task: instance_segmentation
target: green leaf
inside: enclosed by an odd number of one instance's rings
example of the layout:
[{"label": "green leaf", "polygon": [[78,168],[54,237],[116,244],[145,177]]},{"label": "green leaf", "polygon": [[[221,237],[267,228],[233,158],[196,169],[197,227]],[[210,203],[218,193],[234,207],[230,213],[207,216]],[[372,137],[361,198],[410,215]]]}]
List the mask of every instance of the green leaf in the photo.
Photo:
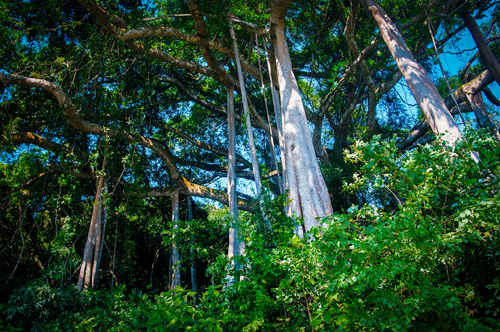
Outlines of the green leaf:
[{"label": "green leaf", "polygon": [[326,312],[324,316],[323,317],[323,318],[325,322],[326,323],[328,324],[332,319],[332,317],[330,313],[331,312]]},{"label": "green leaf", "polygon": [[311,325],[314,327],[317,327],[318,326],[322,323],[323,319],[323,315],[322,313],[318,315],[311,321]]}]

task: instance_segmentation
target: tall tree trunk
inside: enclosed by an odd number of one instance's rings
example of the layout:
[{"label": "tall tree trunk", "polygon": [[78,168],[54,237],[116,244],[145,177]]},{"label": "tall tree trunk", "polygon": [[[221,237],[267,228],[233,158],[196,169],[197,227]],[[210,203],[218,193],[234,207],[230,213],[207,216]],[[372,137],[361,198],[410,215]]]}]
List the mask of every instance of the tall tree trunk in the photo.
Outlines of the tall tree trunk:
[{"label": "tall tree trunk", "polygon": [[292,70],[292,66],[285,36],[285,15],[291,0],[280,1],[274,0],[271,4],[271,21],[273,26],[271,30],[274,35],[275,41],[276,64],[281,98],[283,128],[286,144],[285,153],[288,187],[292,201],[290,205],[291,212],[297,216],[303,218],[306,231],[320,224],[316,218],[324,216],[331,215],[333,211],[328,191],[315,154],[312,139],[298,85]]},{"label": "tall tree trunk", "polygon": [[445,141],[452,146],[462,136],[455,121],[446,106],[436,87],[423,67],[418,64],[398,30],[394,24],[378,3],[373,0],[360,0],[363,5],[369,12],[376,22],[381,34],[389,49],[398,67],[406,81],[417,103],[423,112],[431,128],[435,134],[442,134]]},{"label": "tall tree trunk", "polygon": [[[229,216],[231,224],[229,231],[228,257],[230,260],[235,256],[240,255],[240,245],[238,213],[236,194],[236,134],[235,125],[234,102],[234,91],[233,87],[227,87],[227,103],[228,125],[228,138],[229,142],[228,153],[228,173],[227,175],[228,187],[227,186],[228,196]],[[232,268],[239,269],[239,267],[235,261],[231,261]],[[229,287],[235,281],[231,279],[229,281]],[[230,273],[228,270],[228,277],[230,277]]]},{"label": "tall tree trunk", "polygon": [[261,193],[262,185],[260,175],[259,167],[252,129],[251,120],[248,103],[247,97],[241,65],[240,60],[240,56],[237,44],[233,26],[230,24],[230,33],[233,43],[235,57],[235,61],[237,69],[241,95],[246,121],[247,132],[250,150],[250,154],[251,158],[253,175],[255,180],[257,194],[259,197]]},{"label": "tall tree trunk", "polygon": [[177,190],[171,195],[172,205],[172,226],[173,234],[172,238],[171,255],[171,264],[172,268],[171,275],[171,281],[169,287],[170,290],[174,290],[176,287],[181,285],[181,275],[180,254],[178,246],[176,242],[176,236],[175,234],[179,226],[179,190]]},{"label": "tall tree trunk", "polygon": [[[274,140],[272,133],[272,130],[270,116],[266,94],[264,81],[262,71],[262,67],[260,57],[259,45],[258,40],[258,34],[255,34],[255,38],[257,51],[259,70],[260,75],[261,87],[263,94],[266,112],[269,129],[269,133],[268,138],[270,146],[271,161],[273,165],[277,172],[277,182],[280,196],[284,193],[283,185],[281,179],[280,170],[277,162],[276,155]],[[273,89],[272,84],[270,89]],[[267,51],[266,56],[267,58]]]},{"label": "tall tree trunk", "polygon": [[92,270],[91,285],[92,289],[96,289],[98,285],[99,277],[99,269],[103,246],[108,213],[107,214],[107,210],[103,195],[107,193],[107,179],[104,180],[104,186],[99,201],[99,214],[96,222],[95,243],[93,259]]},{"label": "tall tree trunk", "polygon": [[467,12],[463,12],[461,15],[464,22],[467,28],[470,32],[478,48],[480,55],[484,62],[487,68],[490,72],[498,84],[500,85],[500,63],[494,55],[483,36],[474,18]]},{"label": "tall tree trunk", "polygon": [[[263,42],[266,59],[271,89],[271,94],[278,132],[281,159],[281,163],[283,178],[283,182],[287,188],[286,168],[285,148],[285,142],[283,130],[283,118],[281,112],[281,108],[279,96],[277,89],[273,80],[272,68],[269,54],[267,50],[267,41],[264,37],[264,42]],[[283,187],[283,193],[285,191]]]},{"label": "tall tree trunk", "polygon": [[[85,288],[93,287],[97,285],[97,278],[93,275],[98,272],[100,258],[100,254],[102,249],[102,240],[105,232],[102,229],[102,207],[105,205],[101,202],[102,198],[102,194],[106,181],[103,175],[98,178],[96,192],[88,235],[85,247],[77,285],[78,290],[82,291]],[[106,158],[104,158],[102,169],[104,171],[106,164]]]},{"label": "tall tree trunk", "polygon": [[[194,247],[195,243],[194,244],[194,239],[192,236],[191,240],[190,251],[190,271],[191,277],[192,291],[194,292],[193,301],[195,305],[198,303],[198,286],[196,274],[196,266],[195,251]],[[193,212],[192,207],[193,203],[191,197],[187,196],[188,212],[188,219],[191,224],[193,221]]]}]

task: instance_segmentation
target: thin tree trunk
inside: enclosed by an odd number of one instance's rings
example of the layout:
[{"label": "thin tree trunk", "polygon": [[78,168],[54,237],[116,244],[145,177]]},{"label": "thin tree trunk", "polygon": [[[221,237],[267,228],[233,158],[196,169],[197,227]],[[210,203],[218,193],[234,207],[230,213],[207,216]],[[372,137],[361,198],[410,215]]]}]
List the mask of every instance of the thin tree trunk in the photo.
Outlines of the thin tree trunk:
[{"label": "thin tree trunk", "polygon": [[278,132],[280,150],[282,171],[283,177],[283,182],[286,188],[287,186],[286,168],[285,149],[285,141],[283,131],[283,118],[281,112],[281,107],[280,103],[279,94],[277,90],[273,81],[272,69],[269,55],[267,49],[267,41],[265,38],[263,43],[268,69],[271,91],[272,100],[273,104]]},{"label": "thin tree trunk", "polygon": [[117,242],[118,236],[118,221],[119,219],[117,218],[115,226],[115,235],[113,253],[112,259],[111,278],[111,282],[110,293],[113,294],[113,290],[115,282],[117,282],[115,275],[116,263]]},{"label": "thin tree trunk", "polygon": [[467,28],[470,32],[478,48],[480,55],[484,62],[487,68],[490,72],[495,80],[500,86],[500,62],[498,61],[489,47],[474,18],[467,12],[463,12],[461,15],[464,22]]},{"label": "thin tree trunk", "polygon": [[[152,262],[151,266],[150,277],[150,284],[153,288],[153,278],[154,274],[160,254],[162,238],[161,233],[156,234],[155,247],[155,251]],[[162,229],[168,226],[167,211],[166,213],[167,208],[166,204],[162,204],[161,213]],[[169,277],[168,282],[169,287],[172,280],[171,275],[172,271],[171,256],[173,255],[169,255],[169,259],[168,274]],[[170,251],[172,248],[170,245]]]},{"label": "thin tree trunk", "polygon": [[173,247],[171,242],[170,247],[169,263],[168,272],[168,289],[172,289],[171,288],[173,277],[172,253]]},{"label": "thin tree trunk", "polygon": [[[280,89],[283,127],[286,144],[285,153],[288,187],[292,201],[290,205],[290,212],[299,217],[303,218],[306,231],[320,224],[317,218],[333,214],[333,210],[328,192],[316,156],[307,120],[298,85],[292,70],[292,66],[285,36],[285,15],[291,1],[271,1],[271,21],[273,26],[271,30],[275,35],[275,43],[276,63]],[[296,231],[300,236],[300,226]]]},{"label": "thin tree trunk", "polygon": [[[195,305],[198,303],[198,286],[196,274],[196,265],[194,244],[194,239],[192,236],[191,240],[190,253],[190,269],[192,288],[193,293],[194,291],[193,301]],[[193,212],[192,207],[193,203],[191,197],[187,196],[188,212],[188,219],[191,224],[193,221]]]},{"label": "thin tree trunk", "polygon": [[[270,117],[265,89],[265,86],[263,77],[258,40],[258,36],[259,35],[255,34],[255,38],[257,51],[258,62],[260,75],[261,85],[262,93],[263,91],[264,100],[269,128],[269,136],[268,134],[270,144],[271,156],[271,161],[277,172],[277,179],[278,187],[280,195],[284,194],[283,185],[281,179],[279,167],[276,158],[276,154],[274,140],[272,133],[272,130]],[[272,85],[270,89],[273,89]]]},{"label": "thin tree trunk", "polygon": [[381,34],[389,49],[398,67],[406,81],[417,103],[422,110],[431,128],[435,134],[442,134],[444,141],[453,146],[457,140],[462,136],[455,121],[446,106],[436,87],[425,70],[417,62],[395,25],[381,7],[373,0],[361,0],[363,5],[376,22]]},{"label": "thin tree trunk", "polygon": [[[244,109],[249,144],[253,173],[256,186],[257,195],[259,200],[260,207],[262,207],[263,203],[261,194],[262,186],[259,167],[252,129],[251,121],[246,91],[244,83],[244,78],[240,61],[240,57],[233,26],[230,24],[230,34],[233,41],[234,52],[235,54],[235,61],[237,69],[242,101]],[[239,254],[244,256],[245,245],[242,241],[239,248]],[[271,231],[271,224],[268,218],[264,216],[267,228]],[[269,122],[269,115],[268,118],[268,123],[270,132],[272,135],[272,129]]]},{"label": "thin tree trunk", "polygon": [[[159,257],[160,247],[160,241],[161,237],[160,234],[157,234],[155,243],[155,251],[152,264],[151,263],[150,279],[150,283],[149,283],[153,288],[153,277],[157,262]],[[169,273],[171,273],[171,269],[170,262],[169,260]],[[170,280],[172,279],[169,279],[169,283],[170,285]]]},{"label": "thin tree trunk", "polygon": [[434,28],[431,20],[429,16],[428,19],[428,26],[431,37],[436,54],[436,58],[442,73],[444,79],[448,88],[450,95],[453,100],[458,111],[459,111],[460,117],[464,125],[466,125],[466,122],[460,110],[459,104],[454,96],[453,91],[450,84],[440,58],[439,52],[434,35],[434,31],[433,33]]},{"label": "thin tree trunk", "polygon": [[103,195],[107,193],[107,181],[105,178],[104,182],[104,186],[102,190],[99,201],[99,214],[96,223],[95,243],[93,259],[92,270],[91,285],[92,289],[96,289],[98,285],[99,277],[99,269],[103,246],[104,244],[105,232],[107,220],[107,210]]},{"label": "thin tree trunk", "polygon": [[236,134],[235,125],[234,102],[234,90],[231,88],[227,88],[227,98],[228,120],[228,136],[229,140],[228,157],[228,180],[229,212],[230,218],[234,219],[238,219],[238,212],[236,196]]},{"label": "thin tree trunk", "polygon": [[177,190],[171,195],[172,205],[172,226],[173,234],[172,239],[171,262],[172,262],[171,281],[169,288],[170,290],[174,290],[176,287],[181,285],[181,275],[180,254],[178,246],[176,242],[176,237],[175,233],[179,226],[179,191]]},{"label": "thin tree trunk", "polygon": [[252,168],[256,186],[257,195],[259,196],[262,188],[262,183],[261,183],[259,167],[252,129],[251,120],[244,81],[242,70],[241,68],[240,57],[237,45],[233,26],[230,24],[230,33],[233,43],[235,57],[235,61],[238,73],[238,77],[240,86],[241,95],[246,121],[247,132],[250,149],[251,160],[252,164]]},{"label": "thin tree trunk", "polygon": [[[105,176],[100,176],[97,185],[96,192],[88,235],[85,247],[77,285],[78,290],[81,291],[92,286],[91,279],[92,281],[92,275],[96,242],[97,229],[97,225],[100,224],[100,208],[101,195],[105,181]],[[103,162],[102,171],[104,171],[106,164],[106,156]],[[100,231],[100,225],[99,226],[99,233]]]},{"label": "thin tree trunk", "polygon": [[[229,231],[229,236],[228,255],[229,261],[235,256],[240,255],[239,231],[238,222],[238,212],[236,196],[236,136],[235,125],[234,102],[234,91],[233,87],[227,87],[227,103],[228,125],[228,138],[229,142],[228,153],[228,172],[227,176],[228,186],[227,185],[228,196],[229,216],[231,224]],[[234,260],[231,263],[233,268],[239,269],[239,267]],[[231,286],[234,280],[230,279],[228,285]],[[228,271],[228,277],[230,277],[230,271]]]}]

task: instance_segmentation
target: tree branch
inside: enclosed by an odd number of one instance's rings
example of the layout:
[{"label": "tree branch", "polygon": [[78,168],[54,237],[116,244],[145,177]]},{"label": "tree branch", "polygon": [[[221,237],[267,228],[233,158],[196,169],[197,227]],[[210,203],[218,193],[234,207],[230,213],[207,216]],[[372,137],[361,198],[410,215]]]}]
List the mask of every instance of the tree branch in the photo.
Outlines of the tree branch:
[{"label": "tree branch", "polygon": [[85,152],[79,151],[75,151],[69,148],[64,145],[54,142],[43,137],[35,133],[29,132],[19,132],[11,135],[12,143],[16,145],[23,144],[33,144],[38,146],[44,149],[56,152],[64,151],[71,152],[75,153],[82,161],[88,159],[89,155]]},{"label": "tree branch", "polygon": [[[223,117],[227,117],[227,111],[222,107],[217,106],[197,96],[191,92],[186,89],[182,82],[175,78],[171,77],[159,77],[157,81],[164,82],[173,84],[192,101]],[[252,122],[254,126],[263,130],[269,134],[269,128],[267,124],[254,109],[252,105],[250,99],[249,101],[251,114],[252,116]],[[239,115],[235,114],[235,118],[238,122],[243,123],[244,119]],[[277,137],[277,132],[276,128],[272,127],[272,133],[273,137]]]},{"label": "tree branch", "polygon": [[[218,75],[221,82],[226,86],[233,86],[235,83],[233,79],[227,72],[222,65],[211,53],[208,47],[200,44],[200,48],[204,59],[207,63]],[[201,37],[207,38],[207,33],[206,24],[203,15],[199,9],[197,0],[188,0],[188,6],[194,21],[195,30]]]},{"label": "tree branch", "polygon": [[[454,92],[455,97],[459,103],[466,101],[466,94],[470,94],[474,95],[486,89],[488,85],[494,81],[493,77],[487,69],[475,78],[462,86]],[[411,129],[409,136],[398,145],[398,150],[403,151],[407,149],[421,137],[427,133],[430,128],[427,122],[424,121]],[[459,114],[459,111],[463,113],[472,111],[468,105],[460,106],[460,110],[453,108],[455,104],[450,95],[449,97],[444,98],[446,106],[451,110],[451,114],[454,115]]]},{"label": "tree branch", "polygon": [[[167,124],[163,123],[161,124],[157,123],[153,123],[156,127],[164,129],[175,134],[176,135],[185,139],[194,145],[203,149],[214,153],[221,156],[228,157],[228,151],[223,149],[212,146],[206,143],[200,141],[182,131]],[[240,155],[236,155],[236,160],[247,167],[251,168],[251,163],[244,158],[244,157]]]},{"label": "tree branch", "polygon": [[52,94],[57,100],[69,122],[76,129],[80,131],[94,134],[100,136],[106,136],[117,139],[121,139],[131,143],[137,143],[154,151],[163,161],[166,165],[171,178],[179,187],[183,194],[208,198],[216,200],[227,205],[227,194],[217,190],[192,183],[185,179],[180,173],[174,161],[174,158],[168,147],[164,147],[158,142],[140,135],[134,135],[122,130],[112,129],[93,123],[85,121],[78,117],[77,110],[66,95],[60,86],[54,83],[41,79],[30,78],[0,73],[0,82],[6,85],[14,85],[40,88]]},{"label": "tree branch", "polygon": [[[131,40],[124,40],[125,44],[131,49],[141,54],[143,54],[159,60],[173,65],[179,68],[185,69],[197,72],[208,77],[217,78],[216,73],[211,68],[205,67],[197,63],[178,59],[157,49],[147,49],[141,44],[136,43]],[[107,32],[115,37],[115,38],[120,39],[120,35],[127,31],[127,25],[124,19],[115,15],[110,13],[90,0],[77,0],[81,5],[96,18],[98,22]]]}]

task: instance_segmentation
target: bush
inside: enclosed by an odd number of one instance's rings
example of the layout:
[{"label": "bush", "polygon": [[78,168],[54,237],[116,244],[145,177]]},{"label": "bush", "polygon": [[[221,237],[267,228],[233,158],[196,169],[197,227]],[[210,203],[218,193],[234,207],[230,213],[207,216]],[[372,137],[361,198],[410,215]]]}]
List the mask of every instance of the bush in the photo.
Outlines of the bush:
[{"label": "bush", "polygon": [[[232,285],[209,287],[200,297],[200,304],[194,305],[192,292],[182,288],[157,294],[119,288],[112,295],[102,292],[78,292],[72,287],[52,288],[40,281],[18,289],[3,311],[6,319],[0,326],[6,329],[20,328],[38,330],[178,331],[183,330],[214,331],[355,331],[359,330],[382,331],[488,331],[499,330],[500,298],[500,245],[497,240],[500,234],[500,209],[498,144],[484,137],[468,138],[453,152],[441,145],[426,146],[403,155],[397,153],[394,141],[386,142],[376,139],[371,143],[357,143],[349,157],[361,166],[355,182],[345,189],[365,191],[370,203],[362,206],[351,206],[346,213],[330,216],[322,220],[323,229],[312,229],[304,240],[293,234],[294,221],[283,214],[286,198],[266,199],[263,214],[242,218],[247,255],[239,258],[245,268],[237,273],[245,279]],[[209,270],[215,275],[225,275],[226,261],[221,259]],[[386,204],[377,193],[383,191],[390,195],[398,204]],[[470,151],[479,151],[482,161],[475,164],[470,158]],[[265,226],[269,221],[273,225],[272,230]]]}]

